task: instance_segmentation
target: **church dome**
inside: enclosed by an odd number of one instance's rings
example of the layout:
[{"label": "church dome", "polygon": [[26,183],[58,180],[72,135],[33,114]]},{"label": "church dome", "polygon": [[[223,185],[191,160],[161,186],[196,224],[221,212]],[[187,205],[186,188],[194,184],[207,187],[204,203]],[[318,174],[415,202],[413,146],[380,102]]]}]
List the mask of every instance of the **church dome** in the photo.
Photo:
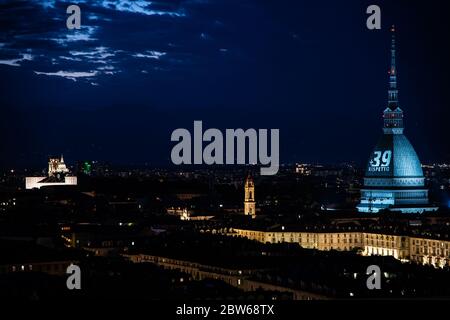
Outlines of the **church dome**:
[{"label": "church dome", "polygon": [[368,163],[366,170],[366,177],[389,178],[423,178],[423,173],[420,161],[413,147],[405,135],[401,134],[383,134],[377,144]]},{"label": "church dome", "polygon": [[[412,145],[403,133],[404,129],[404,117],[403,110],[399,107],[397,81],[395,37],[392,33],[391,54],[391,66],[389,73],[388,105],[383,112],[383,133],[371,155],[367,165],[364,180],[364,185],[361,191],[361,199],[357,209],[361,212],[378,212],[385,209],[407,213],[418,213],[437,210],[428,205],[428,191],[425,187],[425,180],[419,159]],[[396,31],[392,28],[392,32]]]}]

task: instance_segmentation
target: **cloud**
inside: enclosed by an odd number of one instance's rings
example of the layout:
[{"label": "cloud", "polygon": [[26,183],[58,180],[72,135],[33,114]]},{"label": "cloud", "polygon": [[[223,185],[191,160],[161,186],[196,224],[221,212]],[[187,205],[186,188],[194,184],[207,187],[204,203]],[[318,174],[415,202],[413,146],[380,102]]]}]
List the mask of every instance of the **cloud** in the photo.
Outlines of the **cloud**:
[{"label": "cloud", "polygon": [[146,15],[156,15],[160,16],[165,15],[176,17],[181,17],[185,16],[185,12],[179,11],[157,10],[151,9],[151,2],[140,0],[101,0],[98,4],[103,7],[109,9],[118,10],[116,11],[135,13]]},{"label": "cloud", "polygon": [[106,21],[111,22],[112,20],[111,18],[107,18],[102,15],[99,15],[91,13],[91,14],[88,15],[88,19],[91,21]]},{"label": "cloud", "polygon": [[77,30],[72,30],[64,35],[63,37],[57,38],[50,38],[49,40],[55,41],[57,43],[64,46],[71,42],[82,41],[90,41],[99,40],[91,36],[97,31],[98,27],[96,26],[82,26],[81,29]]},{"label": "cloud", "polygon": [[98,67],[97,70],[112,70],[116,69],[112,66],[105,66],[101,67]]},{"label": "cloud", "polygon": [[55,6],[55,0],[42,0],[38,1],[43,7],[47,9],[50,8],[54,8]]},{"label": "cloud", "polygon": [[[186,14],[181,10],[170,10],[156,9],[152,7],[153,1],[137,0],[93,0],[89,1],[83,0],[77,0],[77,5],[82,3],[91,5],[92,7],[96,7],[123,12],[133,13],[147,15],[149,16],[154,15],[161,16],[165,15],[175,17],[182,17]],[[38,4],[47,9],[55,9],[55,0],[33,0]],[[66,3],[67,5],[72,4],[68,1],[60,1]],[[94,19],[98,17],[94,15]]]},{"label": "cloud", "polygon": [[107,66],[102,66],[97,68],[96,70],[97,70],[101,73],[105,75],[112,75],[122,72],[120,71],[115,69],[115,67],[110,65],[105,65]]},{"label": "cloud", "polygon": [[[30,74],[44,75],[80,81],[100,83],[104,79],[127,73],[140,73],[142,69],[151,72],[158,70],[171,70],[184,67],[183,62],[200,52],[197,47],[191,48],[189,43],[183,40],[199,34],[198,28],[166,28],[167,18],[172,23],[190,23],[191,19],[173,19],[169,17],[186,17],[189,10],[196,10],[197,2],[187,1],[157,0],[153,1],[133,0],[76,0],[82,11],[81,30],[67,30],[65,22],[66,17],[65,8],[74,2],[67,0],[26,0],[15,7],[1,13],[2,17],[9,17],[13,26],[11,34],[15,37],[4,36],[0,31],[0,50],[8,50],[8,56],[0,55],[0,64],[26,68]],[[23,64],[23,60],[32,60],[20,57],[22,53],[28,48],[33,48],[34,63]],[[86,70],[90,72],[73,73],[59,70]],[[25,23],[15,17],[25,16],[30,18]],[[30,14],[30,7],[37,7],[34,14]],[[192,20],[192,23],[204,25],[202,21]],[[209,33],[204,33],[203,38],[210,38]],[[157,16],[167,16],[163,19],[158,19]],[[155,16],[154,20],[146,16]],[[14,0],[6,0],[14,4]],[[144,45],[151,42],[151,46]]]},{"label": "cloud", "polygon": [[60,59],[65,60],[71,61],[75,61],[79,62],[83,60],[81,58],[77,58],[64,56],[59,56]]},{"label": "cloud", "polygon": [[163,56],[166,55],[166,52],[152,51],[147,50],[145,53],[139,53],[133,54],[133,57],[142,58],[158,59]]},{"label": "cloud", "polygon": [[79,51],[69,51],[69,54],[75,59],[79,59],[85,62],[96,64],[109,64],[113,62],[111,58],[116,57],[116,55],[124,51],[121,50],[112,50],[107,47],[96,47],[91,50]]},{"label": "cloud", "polygon": [[210,35],[206,33],[202,32],[200,35],[200,39],[201,38],[205,40],[210,40],[212,39]]},{"label": "cloud", "polygon": [[33,60],[33,56],[30,54],[22,54],[22,57],[20,58],[12,59],[8,59],[0,60],[0,64],[2,64],[12,66],[21,66],[21,64],[19,62],[25,61],[29,61]]},{"label": "cloud", "polygon": [[105,59],[110,57],[114,57],[118,51],[114,51],[106,47],[96,47],[92,50],[88,51],[70,51],[69,53],[73,56],[82,56],[87,57],[91,59]]},{"label": "cloud", "polygon": [[54,76],[61,77],[75,81],[79,78],[90,78],[96,76],[98,72],[97,71],[85,72],[62,71],[52,72],[44,72],[34,71],[36,75],[37,74],[39,75]]}]

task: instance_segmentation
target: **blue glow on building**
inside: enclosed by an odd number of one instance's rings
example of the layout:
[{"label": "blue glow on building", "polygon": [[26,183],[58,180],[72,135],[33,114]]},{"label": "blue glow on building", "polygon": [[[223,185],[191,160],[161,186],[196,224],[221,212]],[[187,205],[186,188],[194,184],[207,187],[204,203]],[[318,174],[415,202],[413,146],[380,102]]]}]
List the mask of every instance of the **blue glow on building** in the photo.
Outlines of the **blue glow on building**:
[{"label": "blue glow on building", "polygon": [[364,181],[364,186],[361,191],[361,200],[357,208],[359,212],[371,212],[375,213],[385,209],[407,213],[421,213],[427,211],[434,211],[438,209],[429,205],[428,200],[428,191],[425,187],[425,180],[419,159],[412,145],[403,133],[404,129],[404,117],[403,110],[399,107],[398,98],[397,80],[396,57],[395,30],[392,26],[391,63],[389,74],[388,107],[383,111],[383,134],[376,145],[367,164]]}]

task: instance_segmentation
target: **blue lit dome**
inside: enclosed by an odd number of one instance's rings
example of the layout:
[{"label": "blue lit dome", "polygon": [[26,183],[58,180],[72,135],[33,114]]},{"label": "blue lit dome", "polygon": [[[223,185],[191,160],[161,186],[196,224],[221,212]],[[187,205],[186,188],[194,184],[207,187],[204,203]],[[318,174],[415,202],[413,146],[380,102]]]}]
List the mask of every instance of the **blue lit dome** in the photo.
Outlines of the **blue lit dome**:
[{"label": "blue lit dome", "polygon": [[361,190],[361,200],[357,208],[360,212],[375,213],[385,209],[407,213],[419,213],[427,211],[433,211],[438,208],[428,206],[428,191],[425,187],[425,180],[419,159],[413,147],[404,134],[403,111],[399,106],[398,100],[397,75],[395,56],[395,37],[393,33],[391,49],[391,66],[389,73],[388,105],[383,114],[383,133],[371,155],[366,168],[364,186]]},{"label": "blue lit dome", "polygon": [[[374,155],[369,161],[366,170],[366,178],[374,177],[379,178],[383,177],[390,178],[423,178],[423,173],[420,161],[413,147],[405,135],[401,134],[383,134],[379,140],[372,154]],[[379,160],[380,164],[377,168],[372,165],[377,164],[376,156],[381,152],[381,155]],[[391,152],[384,155],[383,159],[383,155],[386,151]],[[390,156],[390,163],[386,163]]]},{"label": "blue lit dome", "polygon": [[403,128],[396,127],[394,131],[387,127],[385,122],[384,132],[377,144],[368,162],[364,180],[364,186],[361,190],[361,202],[357,207],[360,212],[378,212],[385,209],[407,213],[418,213],[428,211],[431,209],[428,205],[428,191],[425,187],[425,180],[419,159],[414,149],[409,141],[403,133]]}]

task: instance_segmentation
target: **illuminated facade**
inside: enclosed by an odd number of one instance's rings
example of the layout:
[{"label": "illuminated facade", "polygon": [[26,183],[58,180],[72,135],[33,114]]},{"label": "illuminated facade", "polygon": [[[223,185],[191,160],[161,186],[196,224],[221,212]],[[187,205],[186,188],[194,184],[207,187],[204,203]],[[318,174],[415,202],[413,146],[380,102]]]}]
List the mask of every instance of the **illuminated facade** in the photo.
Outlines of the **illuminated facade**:
[{"label": "illuminated facade", "polygon": [[213,279],[217,279],[242,290],[252,292],[256,290],[287,292],[291,293],[293,300],[310,300],[327,299],[326,295],[317,294],[305,291],[294,289],[290,287],[258,281],[252,276],[255,272],[255,269],[237,270],[202,264],[196,262],[180,260],[166,257],[143,254],[122,254],[123,257],[134,263],[152,263],[169,270],[176,270],[190,275],[194,280]]},{"label": "illuminated facade", "polygon": [[26,189],[39,189],[45,186],[54,186],[73,185],[77,185],[77,176],[71,176],[70,172],[65,163],[62,155],[61,158],[50,158],[48,164],[48,177],[26,177]]},{"label": "illuminated facade", "polygon": [[441,268],[450,267],[450,240],[444,240],[389,234],[356,231],[338,232],[318,232],[296,231],[263,231],[243,229],[233,229],[232,235],[243,237],[263,243],[298,243],[301,247],[309,249],[315,249],[323,251],[335,250],[342,251],[349,251],[356,250],[361,254],[366,256],[370,255],[391,256],[404,262],[410,261],[419,264],[430,265]]},{"label": "illuminated facade", "polygon": [[384,209],[406,213],[421,213],[427,211],[434,211],[438,209],[428,205],[428,191],[425,187],[425,180],[419,159],[414,149],[404,134],[403,111],[400,107],[398,101],[395,36],[393,26],[392,30],[391,59],[391,67],[389,73],[388,105],[383,114],[383,134],[379,140],[368,162],[364,180],[364,186],[361,191],[361,200],[357,208],[359,212],[371,212],[376,213]]},{"label": "illuminated facade", "polygon": [[255,188],[253,178],[249,175],[246,180],[245,182],[244,191],[245,195],[244,200],[244,214],[247,215],[254,217],[256,216],[256,210],[255,193]]}]

